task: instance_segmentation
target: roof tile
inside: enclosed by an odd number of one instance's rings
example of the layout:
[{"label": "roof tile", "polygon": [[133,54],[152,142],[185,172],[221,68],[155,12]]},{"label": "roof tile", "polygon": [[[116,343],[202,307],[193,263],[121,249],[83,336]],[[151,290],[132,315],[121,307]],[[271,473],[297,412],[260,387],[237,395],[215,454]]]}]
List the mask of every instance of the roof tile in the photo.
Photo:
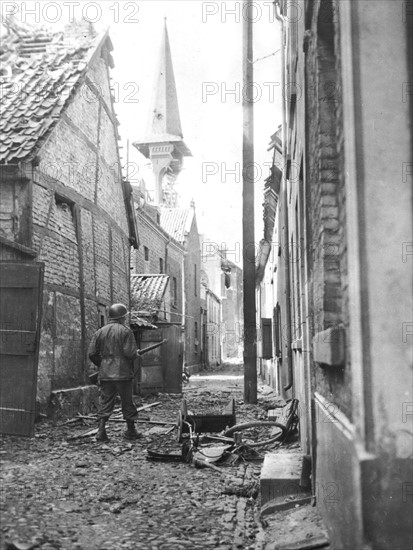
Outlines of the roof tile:
[{"label": "roof tile", "polygon": [[185,235],[190,231],[192,223],[194,212],[193,208],[179,209],[181,208],[161,208],[161,227],[170,235],[178,241],[182,243],[185,239]]},{"label": "roof tile", "polygon": [[[3,66],[12,66],[12,76],[0,79],[0,130],[3,144],[0,150],[0,163],[5,164],[22,160],[35,152],[34,150],[42,137],[53,128],[87,65],[85,61],[90,55],[91,48],[96,47],[93,33],[77,42],[76,46],[66,43],[64,34],[51,32],[45,36],[45,31],[33,28],[25,31],[17,40],[13,32],[2,38],[2,50],[0,61]],[[45,41],[44,45],[38,46],[39,31]]]},{"label": "roof tile", "polygon": [[142,316],[145,313],[149,315],[155,314],[161,307],[162,303],[169,279],[169,276],[164,274],[139,274],[131,276],[131,291],[132,311]]}]

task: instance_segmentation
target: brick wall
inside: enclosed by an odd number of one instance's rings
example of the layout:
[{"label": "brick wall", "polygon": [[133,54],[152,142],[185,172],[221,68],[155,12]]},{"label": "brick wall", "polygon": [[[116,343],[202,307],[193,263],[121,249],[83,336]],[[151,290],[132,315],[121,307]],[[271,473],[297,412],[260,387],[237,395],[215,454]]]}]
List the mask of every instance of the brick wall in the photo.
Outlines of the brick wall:
[{"label": "brick wall", "polygon": [[[136,274],[153,273],[160,273],[160,259],[163,259],[163,272],[169,275],[169,292],[166,293],[170,298],[170,303],[166,304],[167,310],[171,312],[170,321],[181,324],[183,320],[182,317],[183,307],[182,279],[183,275],[182,270],[184,251],[184,247],[179,243],[170,237],[159,225],[156,221],[156,217],[157,209],[149,204],[136,209],[139,228],[140,246],[139,250],[133,250],[131,257],[131,273]],[[176,305],[173,304],[173,277],[177,282],[177,298]],[[145,246],[149,252],[149,260],[145,262],[144,251]]]},{"label": "brick wall", "polygon": [[[308,111],[311,115],[307,135],[311,209],[310,224],[312,236],[311,280],[313,289],[312,298],[312,336],[327,328],[343,324],[348,328],[348,316],[345,211],[343,132],[341,89],[341,69],[339,53],[339,14],[338,3],[330,0],[322,0],[314,3],[311,27],[311,37],[306,59],[307,97]],[[326,368],[315,365],[313,382],[315,389],[337,405],[351,418],[350,367],[349,354],[345,368]]]},{"label": "brick wall", "polygon": [[208,291],[207,290],[206,297],[207,321],[207,325],[205,328],[207,332],[206,336],[207,342],[207,356],[208,366],[215,366],[221,364],[221,331],[220,333],[221,325],[220,321],[221,313],[221,304],[219,300],[215,295]]},{"label": "brick wall", "polygon": [[[108,70],[103,58],[97,55],[83,83],[77,90],[70,104],[39,152],[39,163],[33,174],[32,222],[33,226],[32,246],[37,251],[39,260],[45,262],[44,310],[39,363],[38,396],[42,403],[46,401],[51,390],[78,386],[87,382],[88,362],[86,358],[86,350],[91,337],[99,325],[99,306],[106,306],[115,301],[123,302],[129,305],[129,254],[128,227],[122,187],[117,146],[116,122],[109,92]],[[94,83],[101,92],[96,95],[91,92]]]},{"label": "brick wall", "polygon": [[[201,316],[200,309],[201,305],[200,296],[200,284],[201,256],[199,236],[195,216],[190,231],[185,242],[186,253],[185,258],[185,314],[187,315],[185,323],[186,325],[185,335],[186,339],[185,356],[185,361],[186,365],[197,368],[201,365]],[[195,324],[197,322],[197,331]]]}]

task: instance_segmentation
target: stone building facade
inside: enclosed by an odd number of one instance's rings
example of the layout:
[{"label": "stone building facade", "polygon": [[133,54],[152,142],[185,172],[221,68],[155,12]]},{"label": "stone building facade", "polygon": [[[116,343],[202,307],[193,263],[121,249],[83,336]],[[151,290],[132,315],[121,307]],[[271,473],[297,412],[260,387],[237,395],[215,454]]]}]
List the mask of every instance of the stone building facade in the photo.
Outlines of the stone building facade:
[{"label": "stone building facade", "polygon": [[411,197],[412,106],[406,83],[411,82],[412,14],[405,2],[315,0],[292,2],[274,2],[281,31],[284,96],[282,135],[282,175],[273,239],[278,245],[276,280],[277,286],[273,332],[279,342],[273,342],[273,354],[278,354],[273,384],[285,398],[296,397],[300,403],[300,435],[303,452],[312,456],[313,493],[336,548],[363,549],[409,548],[412,544],[411,525],[412,510],[411,433],[412,414],[411,327]]},{"label": "stone building facade", "polygon": [[20,259],[29,257],[44,263],[44,287],[37,392],[39,402],[45,409],[52,391],[58,405],[63,405],[74,397],[77,407],[84,405],[83,388],[88,382],[87,345],[94,331],[106,321],[106,307],[115,301],[129,304],[130,272],[129,265],[131,244],[137,246],[138,238],[130,185],[122,179],[118,149],[117,123],[110,90],[109,71],[113,65],[111,41],[107,33],[97,36],[91,26],[85,23],[71,25],[58,35],[35,31],[22,38],[11,33],[2,43],[3,50],[1,64],[11,69],[2,84],[4,113],[1,130],[5,139],[0,158],[2,172],[1,193],[2,213],[0,229],[3,259]]},{"label": "stone building facade", "polygon": [[[220,246],[203,235],[201,239],[202,243],[202,272],[204,276],[206,287],[209,294],[210,311],[207,307],[207,317],[208,321],[206,327],[207,341],[216,344],[219,337],[220,347],[220,361],[242,361],[243,349],[243,289],[242,270],[227,258],[227,254]],[[216,300],[219,300],[220,308],[219,316],[215,314]]]},{"label": "stone building facade", "polygon": [[183,284],[184,274],[184,246],[165,231],[161,225],[161,209],[155,205],[145,202],[142,193],[135,186],[134,194],[137,222],[138,220],[140,245],[139,250],[133,250],[131,257],[131,274],[150,274],[163,273],[169,276],[169,281],[166,293],[164,321],[181,324],[184,331],[185,319],[183,314],[184,288]]},{"label": "stone building facade", "polygon": [[200,279],[201,259],[200,240],[197,225],[194,204],[189,208],[161,208],[161,226],[166,232],[183,246],[184,252],[183,286],[184,290],[182,313],[185,321],[184,354],[184,365],[193,371],[199,370],[201,363],[201,288]]},{"label": "stone building facade", "polygon": [[220,298],[208,288],[206,290],[206,311],[207,311],[205,331],[205,344],[207,363],[208,367],[220,366],[222,360],[221,355],[222,355],[221,344],[221,336],[219,328],[221,325],[221,317],[222,311]]},{"label": "stone building facade", "polygon": [[223,335],[222,344],[222,357],[223,361],[238,361],[242,362],[243,354],[243,338],[248,336],[248,329],[244,335],[243,310],[243,278],[242,269],[236,264],[227,259],[225,251],[221,251],[221,268],[224,273],[223,281],[224,283],[222,297],[222,331]]}]

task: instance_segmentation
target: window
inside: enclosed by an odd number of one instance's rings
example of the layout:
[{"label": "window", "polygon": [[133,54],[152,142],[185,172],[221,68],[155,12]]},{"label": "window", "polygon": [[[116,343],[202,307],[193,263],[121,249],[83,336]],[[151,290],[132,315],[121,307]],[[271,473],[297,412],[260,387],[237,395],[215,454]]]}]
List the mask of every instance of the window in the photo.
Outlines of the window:
[{"label": "window", "polygon": [[159,258],[159,265],[160,273],[163,273],[164,271],[164,263],[163,258]]},{"label": "window", "polygon": [[177,291],[177,279],[174,277],[173,276],[172,283],[172,288],[173,306],[176,307],[177,305],[178,300]]},{"label": "window", "polygon": [[275,353],[276,357],[281,358],[282,354],[281,344],[282,342],[282,331],[281,316],[281,312],[279,303],[278,302],[273,311],[273,333],[274,339]]},{"label": "window", "polygon": [[194,325],[194,351],[197,355],[198,351],[198,324],[195,320]]},{"label": "window", "polygon": [[56,194],[55,195],[55,203],[59,211],[69,214],[70,214],[70,218],[73,220],[74,205],[73,202],[68,199],[67,199]]},{"label": "window", "polygon": [[270,318],[261,318],[262,334],[262,359],[272,359],[272,322]]},{"label": "window", "polygon": [[145,261],[149,261],[149,250],[145,245],[144,247],[144,257]]},{"label": "window", "polygon": [[197,296],[197,266],[198,265],[194,264],[194,295]]},{"label": "window", "polygon": [[98,305],[99,317],[99,326],[100,328],[106,325],[107,323],[107,310],[105,306],[100,304]]},{"label": "window", "polygon": [[70,200],[64,197],[55,194],[55,207],[51,213],[51,218],[49,222],[49,229],[50,229],[67,238],[77,244],[77,235],[74,203]]}]

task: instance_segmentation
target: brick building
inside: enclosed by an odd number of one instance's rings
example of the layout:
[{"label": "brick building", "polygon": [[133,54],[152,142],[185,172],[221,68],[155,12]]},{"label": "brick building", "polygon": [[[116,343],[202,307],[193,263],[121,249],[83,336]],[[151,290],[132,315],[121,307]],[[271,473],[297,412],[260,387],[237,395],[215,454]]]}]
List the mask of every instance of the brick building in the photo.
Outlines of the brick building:
[{"label": "brick building", "polygon": [[201,261],[200,240],[196,221],[195,206],[193,205],[189,208],[161,208],[161,226],[173,239],[181,244],[184,250],[183,289],[184,289],[182,310],[183,314],[185,335],[184,342],[184,358],[185,366],[195,371],[199,370],[201,363],[201,295],[200,275]]},{"label": "brick building", "polygon": [[162,209],[145,201],[142,192],[135,186],[134,195],[136,214],[139,228],[140,248],[131,254],[131,274],[150,274],[163,273],[169,276],[169,282],[165,299],[163,319],[184,326],[183,305],[184,290],[183,281],[185,249],[183,243],[179,242],[168,233],[161,225],[161,215]]},{"label": "brick building", "polygon": [[[277,243],[275,291],[268,342],[263,342],[273,362],[261,363],[264,373],[284,397],[297,397],[300,402],[300,434],[303,453],[312,456],[313,495],[328,527],[335,548],[356,549],[410,548],[413,544],[411,526],[412,509],[411,432],[412,373],[411,368],[411,199],[412,105],[408,85],[412,78],[412,14],[405,2],[313,0],[292,3],[284,0],[274,3],[282,35],[281,46],[285,92],[281,143],[282,175],[272,242]],[[265,271],[273,268],[267,260]],[[265,288],[265,273],[260,285]]]},{"label": "brick building", "polygon": [[93,333],[106,319],[106,307],[114,301],[129,304],[130,274],[129,264],[131,244],[137,247],[138,237],[130,185],[122,179],[118,149],[117,123],[110,90],[109,71],[113,65],[111,40],[106,32],[97,36],[90,24],[83,22],[70,25],[62,32],[56,33],[35,29],[9,27],[7,35],[3,36],[0,62],[2,69],[2,117],[0,129],[3,141],[0,153],[1,171],[1,206],[0,231],[2,260],[37,260],[44,263],[44,283],[37,393],[41,406],[45,408],[53,391],[56,404],[64,405],[72,400],[80,411],[87,400],[87,345]]},{"label": "brick building", "polygon": [[258,371],[265,381],[280,393],[281,349],[282,343],[281,326],[279,322],[280,312],[280,301],[284,296],[278,294],[277,287],[283,287],[282,274],[278,269],[282,252],[278,237],[279,233],[276,221],[282,173],[280,168],[283,164],[282,153],[282,144],[281,140],[282,130],[281,125],[271,138],[269,150],[273,152],[273,162],[269,177],[265,180],[263,211],[264,230],[257,257],[256,285],[257,289],[256,296],[257,318],[257,363]]},{"label": "brick building", "polygon": [[224,273],[224,285],[221,299],[222,305],[222,331],[223,335],[222,346],[222,361],[238,361],[242,362],[243,354],[243,336],[244,332],[243,311],[243,276],[242,269],[237,265],[228,259],[225,250],[220,252],[221,258],[221,268]]},{"label": "brick building", "polygon": [[220,365],[222,361],[222,355],[221,336],[219,328],[221,326],[222,304],[221,299],[207,287],[206,292],[206,325],[204,329],[205,333],[204,345],[206,352],[207,366],[211,367]]},{"label": "brick building", "polygon": [[[202,240],[202,270],[206,284],[209,308],[207,306],[207,343],[211,343],[216,348],[219,339],[221,361],[242,361],[243,349],[243,287],[242,270],[234,263],[228,259],[225,250],[220,248],[217,243],[211,241],[203,235]],[[219,316],[216,312],[217,299],[219,303]],[[219,352],[215,348],[214,357]]]}]

